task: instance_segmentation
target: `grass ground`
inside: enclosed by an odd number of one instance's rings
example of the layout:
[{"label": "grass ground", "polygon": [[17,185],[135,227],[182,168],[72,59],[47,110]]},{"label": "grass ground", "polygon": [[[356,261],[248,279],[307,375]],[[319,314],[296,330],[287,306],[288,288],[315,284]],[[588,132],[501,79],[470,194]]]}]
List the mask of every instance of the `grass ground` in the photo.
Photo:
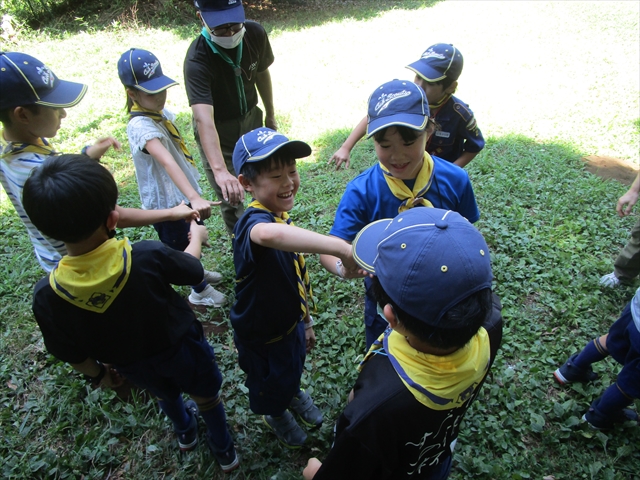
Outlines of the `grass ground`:
[{"label": "grass ground", "polygon": [[[638,479],[640,431],[624,425],[609,433],[595,433],[578,420],[589,404],[615,377],[618,367],[610,360],[595,367],[602,378],[592,385],[559,389],[551,382],[551,373],[569,354],[609,328],[635,289],[601,290],[596,279],[611,270],[611,263],[637,217],[618,219],[613,206],[626,187],[588,174],[579,158],[587,154],[617,157],[637,164],[639,145],[639,4],[635,2],[490,2],[486,1],[374,2],[336,2],[322,10],[280,10],[261,19],[269,31],[276,58],[272,71],[278,122],[286,135],[312,143],[313,157],[301,165],[302,185],[293,214],[297,224],[327,233],[337,204],[347,181],[374,161],[373,146],[366,141],[355,147],[351,170],[336,172],[325,164],[363,114],[368,96],[377,85],[392,78],[413,78],[405,67],[430,44],[443,41],[455,44],[466,57],[457,95],[471,104],[488,145],[468,168],[483,217],[477,224],[491,247],[496,290],[503,300],[506,326],[503,350],[479,399],[468,414],[457,446],[452,478]],[[47,354],[30,312],[30,293],[41,273],[19,221],[2,191],[0,199],[0,436],[0,475],[4,478],[223,478],[204,447],[182,458],[176,453],[170,426],[147,397],[138,394],[129,402],[118,401],[112,391],[90,391],[75,374]],[[318,347],[309,357],[304,382],[326,414],[327,424],[310,437],[308,448],[294,454],[282,450],[250,412],[230,333],[219,327],[211,338],[225,379],[223,395],[242,459],[242,469],[230,478],[296,479],[308,456],[323,456],[329,448],[332,422],[343,405],[362,354],[361,288],[358,282],[340,282],[324,273],[313,257],[309,261],[318,302]],[[125,141],[124,93],[118,82],[115,65],[120,54],[131,46],[150,49],[161,59],[165,73],[182,82],[182,62],[190,40],[198,33],[195,25],[162,28],[133,23],[128,16],[104,26],[87,17],[65,33],[40,30],[37,36],[20,36],[14,44],[2,43],[2,49],[25,51],[47,62],[60,77],[85,82],[91,87],[83,102],[71,109],[55,142],[61,151],[74,152],[101,135],[114,135]],[[205,266],[219,270],[228,278],[221,289],[232,296],[233,274],[229,242],[219,217],[208,220],[213,248],[206,253]],[[127,145],[122,153],[108,153],[105,161],[118,181],[124,206],[140,205]],[[168,101],[189,141],[189,111],[183,87],[170,88]],[[130,239],[155,238],[152,228],[124,231]],[[203,321],[225,323],[227,310],[200,315]],[[202,185],[208,195],[212,193],[203,176]]]}]

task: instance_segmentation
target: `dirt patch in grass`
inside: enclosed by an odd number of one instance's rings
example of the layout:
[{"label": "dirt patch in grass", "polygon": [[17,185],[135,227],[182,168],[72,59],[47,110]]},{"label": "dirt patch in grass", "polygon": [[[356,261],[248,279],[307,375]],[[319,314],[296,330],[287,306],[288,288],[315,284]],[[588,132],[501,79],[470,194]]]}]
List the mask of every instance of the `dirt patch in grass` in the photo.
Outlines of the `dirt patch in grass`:
[{"label": "dirt patch in grass", "polygon": [[614,157],[591,155],[581,159],[586,163],[586,167],[588,171],[605,179],[614,179],[625,185],[631,185],[637,175],[637,170],[631,161],[625,161]]}]

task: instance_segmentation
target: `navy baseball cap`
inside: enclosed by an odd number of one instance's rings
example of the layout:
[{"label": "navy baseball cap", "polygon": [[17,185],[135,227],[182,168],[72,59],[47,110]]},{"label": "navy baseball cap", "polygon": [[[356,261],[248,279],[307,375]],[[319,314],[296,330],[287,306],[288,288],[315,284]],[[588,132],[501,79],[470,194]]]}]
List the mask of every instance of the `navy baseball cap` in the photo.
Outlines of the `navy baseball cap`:
[{"label": "navy baseball cap", "polygon": [[194,5],[200,12],[207,26],[212,29],[218,26],[231,23],[245,23],[245,13],[241,0],[195,0]]},{"label": "navy baseball cap", "polygon": [[447,311],[475,292],[491,287],[493,278],[488,247],[481,234],[474,226],[458,213],[435,208],[415,207],[400,214],[393,219],[385,219],[369,224],[358,233],[352,245],[354,259],[364,270],[377,276],[383,289],[396,304],[410,315],[432,326],[436,326]]},{"label": "navy baseball cap", "polygon": [[429,117],[429,106],[424,91],[418,86],[412,82],[395,79],[380,86],[372,93],[368,101],[367,138],[371,136],[377,131],[390,126],[405,126],[420,131],[426,127]]},{"label": "navy baseball cap", "polygon": [[179,83],[164,75],[159,61],[155,55],[147,50],[132,48],[122,54],[118,62],[118,74],[121,81],[125,86],[133,87],[149,94],[155,94]]},{"label": "navy baseball cap", "polygon": [[303,158],[311,155],[311,147],[304,142],[295,140],[289,140],[285,135],[266,127],[260,127],[249,132],[240,137],[235,146],[232,159],[236,175],[240,174],[241,170],[245,163],[259,162],[267,158],[277,151],[283,150],[290,154],[293,158]]},{"label": "navy baseball cap", "polygon": [[87,86],[83,84],[61,80],[44,63],[29,55],[16,52],[0,52],[0,83],[2,90],[0,97],[0,109],[6,109],[19,106],[35,104],[57,108],[72,107],[81,101],[87,90]]},{"label": "navy baseball cap", "polygon": [[451,44],[439,43],[429,47],[422,55],[419,60],[408,65],[406,68],[412,70],[426,81],[433,82],[442,80],[448,78],[455,81],[459,78],[463,68],[463,57],[459,50]]}]

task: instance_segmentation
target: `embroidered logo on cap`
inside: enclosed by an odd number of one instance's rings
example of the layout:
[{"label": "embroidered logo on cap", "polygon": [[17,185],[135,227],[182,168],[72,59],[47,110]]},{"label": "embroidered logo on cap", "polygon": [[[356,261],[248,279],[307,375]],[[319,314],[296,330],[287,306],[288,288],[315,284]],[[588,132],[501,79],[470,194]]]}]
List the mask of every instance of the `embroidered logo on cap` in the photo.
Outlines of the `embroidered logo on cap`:
[{"label": "embroidered logo on cap", "polygon": [[390,94],[382,94],[379,98],[379,102],[375,105],[374,109],[377,115],[378,115],[385,109],[389,106],[391,102],[397,99],[406,97],[411,95],[411,92],[407,90],[402,91]]},{"label": "embroidered logo on cap", "polygon": [[421,58],[423,59],[435,57],[442,60],[446,59],[444,55],[434,51],[430,48],[422,54]]},{"label": "embroidered logo on cap", "polygon": [[41,67],[37,67],[37,71],[41,78],[44,84],[53,87],[54,78],[52,73],[48,66],[43,66]]},{"label": "embroidered logo on cap", "polygon": [[273,131],[264,131],[260,130],[257,136],[257,140],[262,143],[265,144],[276,136],[279,135],[283,136],[283,135],[277,132]]},{"label": "embroidered logo on cap", "polygon": [[150,63],[146,63],[146,61],[143,65],[144,68],[143,73],[147,78],[151,78],[155,73],[158,66],[160,65],[159,60],[154,61],[156,62]]}]

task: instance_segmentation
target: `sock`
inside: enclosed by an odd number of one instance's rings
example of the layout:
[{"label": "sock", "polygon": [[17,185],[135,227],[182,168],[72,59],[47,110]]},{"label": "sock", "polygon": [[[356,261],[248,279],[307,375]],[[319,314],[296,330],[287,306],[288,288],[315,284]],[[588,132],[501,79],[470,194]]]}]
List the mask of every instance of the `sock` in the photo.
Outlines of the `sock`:
[{"label": "sock", "polygon": [[200,293],[205,289],[208,284],[204,279],[200,284],[192,286],[192,288],[196,293]]},{"label": "sock", "polygon": [[182,431],[188,428],[190,424],[191,418],[187,412],[181,394],[174,401],[170,401],[161,399],[157,400],[161,409],[173,423],[176,430]]},{"label": "sock", "polygon": [[228,431],[226,421],[226,416],[223,404],[219,396],[212,398],[204,403],[198,405],[200,411],[200,415],[206,424],[208,432],[207,434],[212,443],[222,452],[228,447],[232,440]]},{"label": "sock", "polygon": [[607,351],[602,346],[599,341],[599,337],[588,343],[575,359],[573,362],[575,366],[582,369],[586,369],[593,363],[600,361],[609,355]]},{"label": "sock", "polygon": [[616,383],[607,388],[602,396],[597,401],[595,408],[600,415],[611,418],[615,418],[619,413],[633,401],[633,399],[624,394],[620,389]]}]

